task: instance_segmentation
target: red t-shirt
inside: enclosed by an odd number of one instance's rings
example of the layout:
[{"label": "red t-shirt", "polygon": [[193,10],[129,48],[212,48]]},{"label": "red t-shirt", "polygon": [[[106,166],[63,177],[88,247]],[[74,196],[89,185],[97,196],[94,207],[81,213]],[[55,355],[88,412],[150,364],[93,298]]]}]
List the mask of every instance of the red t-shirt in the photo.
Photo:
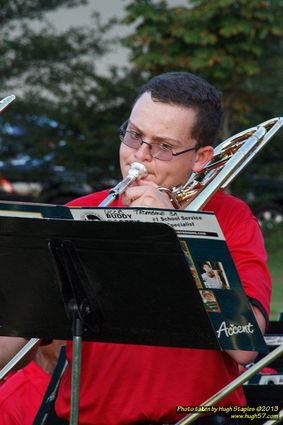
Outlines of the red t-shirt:
[{"label": "red t-shirt", "polygon": [[11,375],[0,387],[0,425],[31,425],[38,411],[51,378],[46,372],[33,361],[22,369]]},{"label": "red t-shirt", "polygon": [[[80,400],[80,425],[124,425],[139,422],[176,422],[181,419],[181,415],[176,413],[176,405],[189,405],[198,406],[238,376],[238,366],[227,353],[214,350],[171,348],[103,343],[91,343],[83,342]],[[245,292],[268,316],[271,288],[271,282],[266,266],[266,255],[258,223],[245,203],[235,197],[219,192],[209,201],[204,210],[214,212],[218,219],[242,281]],[[56,411],[60,417],[67,419],[69,414],[71,378],[69,369],[62,380],[56,405]],[[105,198],[108,192],[105,191],[86,196],[69,203],[69,206],[96,206]],[[239,388],[225,398],[220,404],[225,406],[246,404],[242,389]],[[70,341],[67,345],[67,358],[71,361],[72,345]],[[111,206],[123,206],[119,200],[114,202]]]}]

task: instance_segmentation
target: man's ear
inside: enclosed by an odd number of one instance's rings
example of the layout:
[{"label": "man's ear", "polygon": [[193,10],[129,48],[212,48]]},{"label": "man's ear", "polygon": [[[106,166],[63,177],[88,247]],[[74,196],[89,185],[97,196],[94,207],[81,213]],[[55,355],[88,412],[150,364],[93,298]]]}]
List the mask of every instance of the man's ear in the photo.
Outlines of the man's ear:
[{"label": "man's ear", "polygon": [[205,166],[206,164],[210,162],[213,157],[214,151],[212,146],[205,146],[200,148],[199,148],[196,153],[193,169],[194,172],[198,172],[202,170]]}]

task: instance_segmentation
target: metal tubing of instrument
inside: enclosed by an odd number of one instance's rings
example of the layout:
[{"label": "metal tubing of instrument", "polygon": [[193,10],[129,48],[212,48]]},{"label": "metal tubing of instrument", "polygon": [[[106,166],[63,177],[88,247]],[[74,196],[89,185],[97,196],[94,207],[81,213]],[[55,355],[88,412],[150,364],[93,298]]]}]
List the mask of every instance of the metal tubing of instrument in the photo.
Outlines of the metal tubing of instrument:
[{"label": "metal tubing of instrument", "polygon": [[283,125],[283,119],[282,117],[278,117],[265,122],[259,125],[261,127],[269,126],[269,125],[273,124],[273,125],[264,136],[261,141],[256,148],[246,159],[238,168],[225,182],[220,188],[224,189],[229,186],[229,185],[242,170],[255,156],[265,145],[276,133]]},{"label": "metal tubing of instrument", "polygon": [[112,189],[111,190],[109,194],[99,205],[99,207],[106,207],[108,206],[119,197],[119,195],[123,193],[126,189],[133,181],[133,180],[131,177],[127,176],[126,178]]},{"label": "metal tubing of instrument", "polygon": [[[283,344],[282,344],[266,356],[260,360],[245,372],[243,373],[233,381],[223,388],[210,398],[200,405],[209,407],[213,406],[241,385],[248,380],[263,368],[270,363],[275,360],[283,354]],[[190,424],[196,421],[202,414],[201,412],[197,412],[188,415],[184,418],[177,422],[175,425],[185,425]]]},{"label": "metal tubing of instrument", "polygon": [[40,340],[36,338],[33,338],[28,341],[16,355],[1,369],[0,374],[0,381],[13,369],[28,352],[37,344]]},{"label": "metal tubing of instrument", "polygon": [[[198,196],[189,203],[187,210],[198,211],[205,205],[210,198],[224,183],[227,179],[230,174],[234,172],[239,165],[246,157],[247,153],[253,149],[257,144],[259,139],[263,137],[267,130],[263,127],[259,127],[249,139],[245,143],[233,156],[229,161],[229,165],[223,168],[213,180],[202,190]],[[227,168],[229,166],[229,173],[228,175]]]},{"label": "metal tubing of instrument", "polygon": [[99,205],[99,207],[105,207],[109,206],[112,202],[118,198],[120,194],[124,193],[128,186],[136,180],[138,180],[144,177],[146,177],[147,173],[146,167],[142,164],[135,162],[131,164],[131,165],[127,176],[119,183],[112,189],[111,189],[109,194]]},{"label": "metal tubing of instrument", "polygon": [[16,96],[14,95],[10,95],[6,97],[0,101],[0,112],[2,111],[11,103],[16,99]]},{"label": "metal tubing of instrument", "polygon": [[[107,207],[113,201],[118,198],[118,196],[124,192],[128,186],[136,180],[146,176],[147,172],[146,167],[142,164],[134,162],[131,166],[127,176],[111,190],[110,195],[98,206],[103,207]],[[28,352],[30,350],[38,343],[39,339],[32,338],[5,366],[0,373],[0,381],[5,377]],[[71,425],[79,423],[77,417],[78,413],[76,410],[75,406],[77,402],[78,394],[74,394],[73,399],[73,413],[71,412],[72,420]],[[4,109],[10,103],[15,99],[14,94],[3,99],[0,103],[0,111]],[[75,370],[73,378],[76,384],[80,381],[80,377]],[[76,355],[80,358],[80,352]]]}]

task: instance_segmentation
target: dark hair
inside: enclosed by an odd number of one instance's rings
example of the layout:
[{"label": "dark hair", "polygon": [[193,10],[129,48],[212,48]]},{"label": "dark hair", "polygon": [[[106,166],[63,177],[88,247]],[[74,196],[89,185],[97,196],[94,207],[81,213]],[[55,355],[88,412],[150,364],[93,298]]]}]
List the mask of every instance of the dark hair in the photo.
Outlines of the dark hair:
[{"label": "dark hair", "polygon": [[193,108],[196,112],[196,121],[192,131],[192,137],[196,139],[199,146],[213,145],[218,135],[223,113],[222,100],[222,96],[219,91],[205,80],[193,74],[186,72],[169,72],[154,77],[147,82],[141,89],[136,99],[136,102],[144,93],[149,92],[153,100],[189,108]]},{"label": "dark hair", "polygon": [[212,268],[211,264],[209,262],[205,262],[201,264],[201,268],[204,268],[205,264],[206,265]]}]

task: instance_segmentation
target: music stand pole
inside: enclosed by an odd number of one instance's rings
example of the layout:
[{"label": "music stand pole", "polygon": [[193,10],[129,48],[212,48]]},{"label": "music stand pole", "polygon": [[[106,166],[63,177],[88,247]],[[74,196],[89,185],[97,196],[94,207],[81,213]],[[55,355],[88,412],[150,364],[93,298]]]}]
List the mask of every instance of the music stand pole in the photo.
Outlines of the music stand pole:
[{"label": "music stand pole", "polygon": [[[10,282],[0,287],[0,309],[2,321],[8,316],[7,324],[0,330],[4,334],[33,335],[45,338],[73,339],[76,347],[72,385],[77,387],[72,392],[72,425],[77,425],[79,393],[82,327],[87,340],[112,343],[137,344],[186,348],[196,348],[219,349],[220,345],[189,268],[175,231],[165,224],[136,222],[106,223],[102,221],[43,220],[9,217],[0,217],[0,228],[4,243],[1,248],[7,255],[0,255],[3,282]],[[260,339],[260,329],[253,341],[256,347],[265,348]],[[30,273],[25,274],[24,279],[20,272],[29,260]],[[37,306],[37,310],[22,308],[25,304],[31,306],[31,300]],[[20,249],[27,234],[29,243],[24,242],[25,250]],[[46,278],[42,279],[42,270],[46,270]],[[172,288],[172,283],[175,279],[179,283]],[[12,269],[15,263],[20,265],[16,270]],[[18,311],[20,319],[13,319]],[[35,316],[38,323],[32,324]],[[91,317],[83,318],[89,312]],[[142,267],[146,261],[148,267]],[[70,324],[75,329],[70,330]]]},{"label": "music stand pole", "polygon": [[79,306],[73,299],[69,304],[68,309],[69,313],[73,315],[73,325],[72,329],[73,339],[72,369],[71,380],[71,392],[70,415],[70,425],[78,425],[79,421],[79,410],[80,388],[81,364],[82,341],[83,329],[83,322],[84,316],[89,313],[89,308],[86,301],[82,302]]},{"label": "music stand pole", "polygon": [[70,419],[69,425],[79,425],[79,420],[80,383],[81,369],[82,336],[83,334],[84,318],[91,312],[84,289],[84,280],[88,278],[82,272],[80,261],[78,257],[71,241],[61,241],[58,243],[51,239],[48,244],[49,250],[51,252],[58,279],[60,280],[63,289],[62,292],[65,308],[67,315],[72,321],[73,350],[72,359],[71,388]]},{"label": "music stand pole", "polygon": [[73,358],[72,367],[71,386],[72,390],[71,393],[70,416],[70,425],[77,425],[79,418],[79,413],[80,381],[81,359],[81,338],[77,336],[73,336]]}]

